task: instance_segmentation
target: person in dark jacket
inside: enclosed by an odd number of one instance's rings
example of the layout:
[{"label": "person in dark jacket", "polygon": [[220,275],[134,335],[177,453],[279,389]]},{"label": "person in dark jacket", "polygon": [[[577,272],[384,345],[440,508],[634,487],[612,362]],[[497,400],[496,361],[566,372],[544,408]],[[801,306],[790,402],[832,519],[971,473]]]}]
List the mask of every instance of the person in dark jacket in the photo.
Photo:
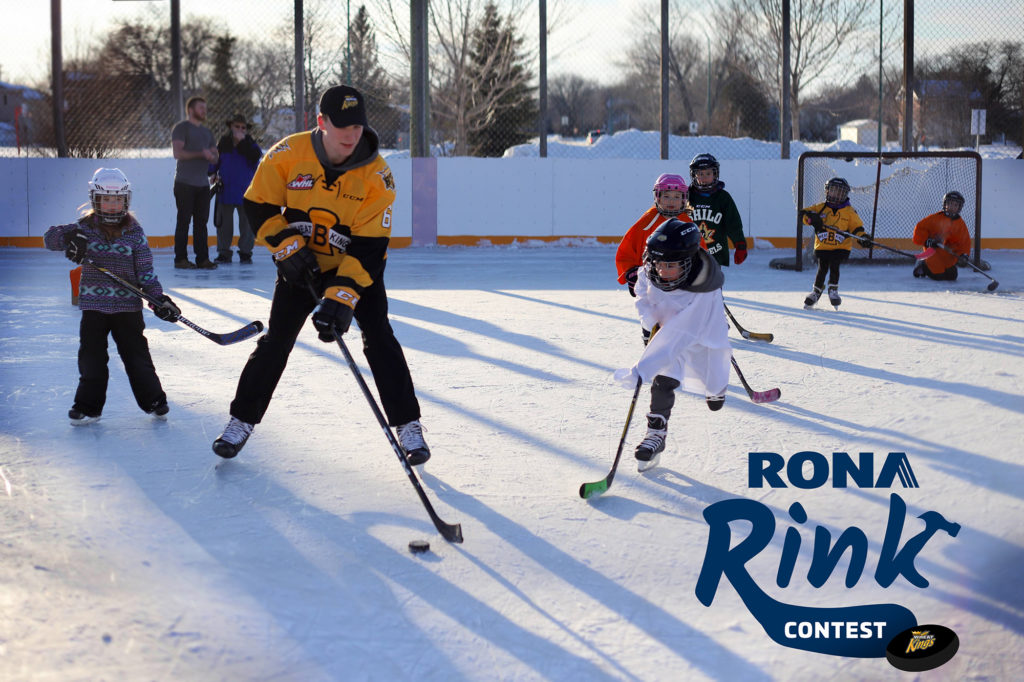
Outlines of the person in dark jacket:
[{"label": "person in dark jacket", "polygon": [[261,149],[251,135],[252,123],[247,122],[243,114],[236,114],[226,122],[229,131],[220,138],[217,148],[220,155],[217,163],[210,166],[210,174],[215,176],[214,187],[216,195],[214,217],[214,222],[217,232],[217,263],[228,263],[232,262],[233,214],[237,211],[239,227],[238,247],[240,263],[251,264],[255,237],[243,208],[243,196],[253,177],[262,154]]}]

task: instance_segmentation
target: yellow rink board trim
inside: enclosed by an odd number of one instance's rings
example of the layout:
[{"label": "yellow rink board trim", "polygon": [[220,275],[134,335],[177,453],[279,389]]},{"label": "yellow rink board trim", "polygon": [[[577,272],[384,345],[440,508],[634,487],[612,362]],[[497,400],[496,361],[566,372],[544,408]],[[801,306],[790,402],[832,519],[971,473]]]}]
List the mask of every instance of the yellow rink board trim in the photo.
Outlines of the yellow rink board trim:
[{"label": "yellow rink board trim", "polygon": [[[603,244],[618,244],[622,237],[614,236],[562,235],[556,236],[502,235],[494,236],[472,235],[439,235],[436,242],[441,246],[482,246],[537,242],[552,243],[568,240],[576,241],[580,240],[593,241]],[[1012,249],[1017,250],[1024,250],[1024,238],[982,238],[982,250]],[[43,237],[0,237],[0,247],[44,248]],[[783,249],[794,249],[796,245],[796,237],[758,237],[755,239],[770,243],[773,247]],[[879,243],[894,248],[915,252],[920,249],[908,239],[882,239]],[[165,248],[174,246],[174,236],[149,236],[148,241],[151,248]],[[404,248],[411,245],[411,237],[393,237],[390,243],[391,248]],[[210,247],[216,247],[216,237],[210,237],[208,241]],[[232,242],[237,246],[237,236]]]}]

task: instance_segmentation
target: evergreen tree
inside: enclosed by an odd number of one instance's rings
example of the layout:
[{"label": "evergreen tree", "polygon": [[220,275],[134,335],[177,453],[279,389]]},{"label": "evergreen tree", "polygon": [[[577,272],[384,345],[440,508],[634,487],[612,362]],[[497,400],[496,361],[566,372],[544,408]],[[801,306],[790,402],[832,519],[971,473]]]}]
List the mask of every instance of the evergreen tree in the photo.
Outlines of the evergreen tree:
[{"label": "evergreen tree", "polygon": [[253,107],[252,100],[252,88],[238,80],[234,65],[234,51],[238,39],[228,34],[224,34],[216,38],[212,52],[212,66],[211,83],[206,95],[208,102],[208,126],[218,138],[224,131],[221,126],[223,122],[236,113],[240,113],[250,120]]},{"label": "evergreen tree", "polygon": [[522,51],[523,39],[517,35],[511,21],[503,21],[496,4],[491,0],[485,7],[484,14],[472,37],[469,74],[471,81],[470,102],[474,115],[468,126],[468,141],[471,154],[478,156],[501,156],[508,147],[525,142],[535,135],[538,110],[529,81],[532,75],[527,69]]},{"label": "evergreen tree", "polygon": [[391,106],[392,86],[385,69],[380,64],[374,29],[365,6],[360,6],[349,29],[349,55],[338,67],[338,74],[341,81],[351,85],[363,93],[370,125],[381,135],[381,145],[385,147],[394,147],[400,121],[400,113]]}]

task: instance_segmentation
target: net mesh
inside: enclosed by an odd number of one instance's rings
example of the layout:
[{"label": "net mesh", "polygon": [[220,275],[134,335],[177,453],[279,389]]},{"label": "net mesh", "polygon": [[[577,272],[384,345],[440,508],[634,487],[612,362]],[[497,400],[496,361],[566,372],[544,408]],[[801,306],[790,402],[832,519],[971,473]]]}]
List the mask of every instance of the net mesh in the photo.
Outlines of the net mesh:
[{"label": "net mesh", "polygon": [[[894,248],[916,251],[912,238],[915,225],[926,216],[941,210],[943,196],[950,191],[959,191],[966,200],[961,213],[974,243],[978,231],[980,156],[969,152],[952,153],[886,153],[879,162],[878,154],[822,153],[806,154],[800,157],[798,177],[793,189],[797,207],[802,208],[824,201],[824,185],[833,177],[844,177],[851,185],[849,200],[864,224],[865,232],[875,240]],[[883,249],[862,249],[854,246],[850,258],[891,261],[896,255]],[[813,247],[813,233],[805,226],[800,232],[805,252]]]}]

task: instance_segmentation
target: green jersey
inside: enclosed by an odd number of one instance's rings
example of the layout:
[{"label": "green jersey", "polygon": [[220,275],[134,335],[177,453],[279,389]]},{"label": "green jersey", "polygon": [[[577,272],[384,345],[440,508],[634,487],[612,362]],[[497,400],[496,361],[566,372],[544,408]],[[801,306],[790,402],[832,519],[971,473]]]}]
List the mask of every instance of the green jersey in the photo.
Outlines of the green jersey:
[{"label": "green jersey", "polygon": [[689,203],[692,220],[700,228],[708,253],[712,255],[721,266],[729,266],[728,240],[731,239],[735,248],[746,250],[746,241],[743,233],[741,217],[734,201],[729,193],[724,190],[724,182],[718,181],[710,193],[703,193],[694,186],[689,187]]}]

